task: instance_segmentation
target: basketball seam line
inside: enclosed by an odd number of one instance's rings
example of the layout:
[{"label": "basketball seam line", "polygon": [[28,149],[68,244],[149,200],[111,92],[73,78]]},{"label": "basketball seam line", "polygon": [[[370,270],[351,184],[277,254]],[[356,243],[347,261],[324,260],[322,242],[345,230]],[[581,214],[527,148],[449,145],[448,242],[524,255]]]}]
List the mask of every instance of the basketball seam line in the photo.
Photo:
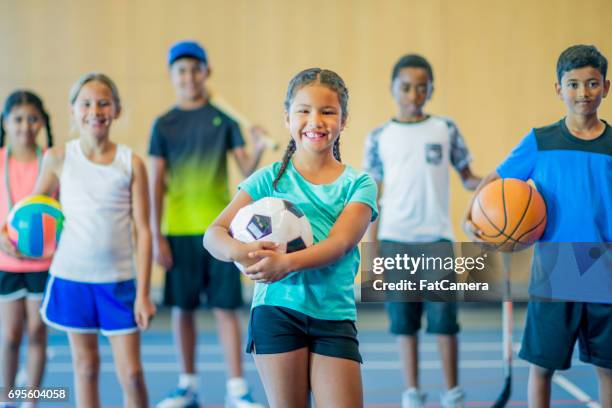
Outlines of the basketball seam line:
[{"label": "basketball seam line", "polygon": [[510,235],[507,235],[504,231],[507,224],[507,216],[505,202],[505,187],[504,189],[505,180],[502,178],[502,199],[504,211],[504,229],[502,230],[489,218],[480,201],[479,196],[477,199],[477,203],[486,219],[493,228],[500,233],[496,235],[482,234],[484,237],[495,238],[502,236],[506,238],[503,242],[497,244],[499,247],[510,242],[514,244],[526,244],[520,240],[520,239],[527,234],[537,228],[540,224],[546,220],[546,216],[541,219],[536,226],[526,232],[516,239],[511,236],[519,227],[524,219],[533,195],[533,187],[529,186],[529,197],[526,206],[519,222]]},{"label": "basketball seam line", "polygon": [[[533,194],[533,188],[528,184],[529,190],[529,196],[527,202],[525,206],[522,214],[517,224],[513,230],[504,242],[499,246],[507,244],[509,240],[512,240],[514,244],[522,243],[511,236],[517,231],[521,224],[524,220],[527,212],[528,211]],[[505,204],[505,196],[503,187],[502,183],[502,191],[504,198],[504,211],[506,211]]]}]

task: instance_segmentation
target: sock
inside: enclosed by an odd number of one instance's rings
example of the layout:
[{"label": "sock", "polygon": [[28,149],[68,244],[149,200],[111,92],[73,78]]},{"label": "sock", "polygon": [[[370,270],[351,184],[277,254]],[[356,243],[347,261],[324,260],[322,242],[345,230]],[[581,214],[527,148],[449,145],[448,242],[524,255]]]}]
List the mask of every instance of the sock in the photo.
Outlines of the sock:
[{"label": "sock", "polygon": [[182,373],[179,377],[179,382],[178,384],[179,388],[194,390],[194,391],[197,390],[198,381],[197,376],[196,374],[192,374]]},{"label": "sock", "polygon": [[233,396],[242,396],[248,393],[248,385],[244,378],[240,377],[235,377],[229,379],[226,384],[227,390],[227,394]]}]

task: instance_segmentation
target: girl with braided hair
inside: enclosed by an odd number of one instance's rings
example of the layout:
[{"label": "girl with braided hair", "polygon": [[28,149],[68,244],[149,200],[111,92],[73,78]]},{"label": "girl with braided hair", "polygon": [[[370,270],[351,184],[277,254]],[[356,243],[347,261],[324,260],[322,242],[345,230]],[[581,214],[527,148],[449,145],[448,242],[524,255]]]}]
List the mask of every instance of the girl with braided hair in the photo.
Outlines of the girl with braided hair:
[{"label": "girl with braided hair", "polygon": [[[4,233],[0,239],[0,320],[2,336],[0,358],[3,377],[3,390],[7,391],[14,388],[19,359],[19,350],[24,331],[27,330],[28,348],[28,360],[27,364],[28,386],[39,388],[44,371],[47,335],[45,326],[38,312],[47,279],[50,259],[29,259],[19,258],[15,248]],[[3,225],[13,204],[33,193],[37,177],[41,169],[43,150],[37,143],[37,137],[43,127],[46,127],[47,147],[53,146],[53,137],[50,124],[50,119],[40,98],[32,92],[18,89],[7,97],[0,119],[0,190],[0,217]],[[4,401],[7,395],[0,395],[0,401]]]},{"label": "girl with braided hair", "polygon": [[[240,184],[237,195],[209,228],[204,238],[204,247],[219,260],[239,262],[246,268],[244,274],[256,282],[249,327],[247,350],[253,355],[271,407],[307,407],[311,391],[317,406],[362,407],[363,403],[360,369],[361,358],[358,348],[353,282],[359,266],[358,244],[371,221],[377,218],[376,186],[370,176],[342,163],[340,159],[339,138],[347,119],[348,91],[342,79],[334,72],[318,68],[301,71],[290,81],[285,102],[285,121],[291,137],[282,161],[261,169]],[[303,211],[311,223],[315,244],[309,248],[288,254],[278,252],[274,242],[257,242],[246,244],[233,239],[228,233],[229,224],[239,209],[263,197],[277,197],[290,201]]]}]

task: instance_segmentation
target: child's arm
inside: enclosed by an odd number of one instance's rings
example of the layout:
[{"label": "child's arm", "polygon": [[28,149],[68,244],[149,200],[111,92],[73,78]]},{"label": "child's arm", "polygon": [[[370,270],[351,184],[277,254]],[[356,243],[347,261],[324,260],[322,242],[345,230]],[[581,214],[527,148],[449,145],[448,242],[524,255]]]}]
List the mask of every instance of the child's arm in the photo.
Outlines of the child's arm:
[{"label": "child's arm", "polygon": [[481,233],[482,233],[472,221],[471,216],[471,212],[472,206],[479,192],[488,184],[500,178],[499,174],[495,171],[484,177],[476,189],[468,205],[467,210],[462,222],[463,229],[470,239],[474,241],[483,241],[480,237]]},{"label": "child's arm", "polygon": [[370,223],[372,212],[371,206],[360,202],[351,202],[344,209],[336,221],[327,238],[306,249],[288,254],[279,254],[275,251],[263,249],[254,251],[248,255],[257,262],[246,269],[245,273],[252,279],[258,282],[269,283],[282,279],[289,273],[310,268],[319,268],[334,262],[343,256],[359,243]]},{"label": "child's arm", "polygon": [[231,222],[239,210],[253,201],[251,197],[244,190],[240,190],[231,202],[213,222],[207,230],[203,240],[204,247],[216,258],[222,261],[231,262],[237,262],[243,265],[247,266],[255,262],[253,259],[249,258],[248,254],[253,251],[260,249],[268,249],[273,250],[278,246],[274,243],[266,241],[259,241],[247,244],[241,242],[231,237],[228,232]]},{"label": "child's arm", "polygon": [[65,150],[63,146],[58,146],[50,148],[46,151],[43,159],[42,168],[38,177],[35,188],[32,194],[37,195],[41,194],[46,195],[50,195],[54,193],[58,190],[60,178],[63,166],[65,155]]},{"label": "child's arm", "polygon": [[478,186],[482,180],[481,177],[473,174],[469,164],[466,164],[459,172],[464,188],[470,191],[475,191]]},{"label": "child's arm", "polygon": [[132,202],[132,213],[135,229],[137,252],[137,267],[138,271],[137,282],[137,291],[134,309],[135,318],[139,328],[144,330],[148,327],[150,320],[155,313],[155,307],[150,299],[151,259],[151,250],[152,242],[149,221],[149,200],[146,169],[142,160],[138,156],[133,155],[132,162],[133,174],[131,186]]},{"label": "child's arm", "polygon": [[[58,186],[64,159],[64,147],[53,147],[46,152],[43,161],[41,171],[32,194],[35,195],[39,194],[50,195],[57,191]],[[12,257],[20,259],[24,258],[22,254],[18,251],[9,239],[6,224],[1,227],[0,234],[0,250]]]},{"label": "child's arm", "polygon": [[166,172],[166,160],[157,156],[150,156],[150,168],[151,172],[150,183],[150,190],[151,196],[150,200],[151,206],[151,225],[153,248],[153,255],[157,263],[167,271],[172,267],[173,263],[172,255],[168,241],[161,233],[161,218],[163,210],[163,200],[166,188],[165,184]]},{"label": "child's arm", "polygon": [[[373,243],[377,242],[379,220],[380,218],[379,216],[375,221],[371,222],[365,234],[364,238],[366,242],[373,242]],[[380,209],[380,199],[382,195],[382,190],[383,186],[382,182],[377,182],[377,197],[376,202]]]},{"label": "child's arm", "polygon": [[243,176],[246,177],[250,176],[256,169],[267,146],[264,138],[265,134],[263,128],[255,126],[249,130],[253,147],[253,152],[248,152],[244,146],[237,147],[232,150],[233,155],[240,169]]}]

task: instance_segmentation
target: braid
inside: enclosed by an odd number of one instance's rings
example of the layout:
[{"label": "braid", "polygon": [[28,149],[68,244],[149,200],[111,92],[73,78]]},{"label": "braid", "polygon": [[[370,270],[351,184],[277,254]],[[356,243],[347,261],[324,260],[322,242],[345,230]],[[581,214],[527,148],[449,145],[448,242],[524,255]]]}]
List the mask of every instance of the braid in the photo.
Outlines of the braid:
[{"label": "braid", "polygon": [[5,133],[4,124],[4,114],[0,114],[0,147],[4,146]]},{"label": "braid", "polygon": [[336,160],[340,162],[341,162],[340,147],[340,136],[338,136],[334,142],[333,149],[333,155]]},{"label": "braid", "polygon": [[53,146],[53,137],[52,130],[50,122],[50,117],[47,112],[43,109],[41,112],[45,121],[45,124],[47,136],[47,148],[49,148]]},{"label": "braid", "polygon": [[273,189],[275,190],[277,189],[277,185],[286,168],[288,164],[290,159],[296,150],[296,146],[295,142],[292,138],[286,148],[281,166],[273,182]]}]

